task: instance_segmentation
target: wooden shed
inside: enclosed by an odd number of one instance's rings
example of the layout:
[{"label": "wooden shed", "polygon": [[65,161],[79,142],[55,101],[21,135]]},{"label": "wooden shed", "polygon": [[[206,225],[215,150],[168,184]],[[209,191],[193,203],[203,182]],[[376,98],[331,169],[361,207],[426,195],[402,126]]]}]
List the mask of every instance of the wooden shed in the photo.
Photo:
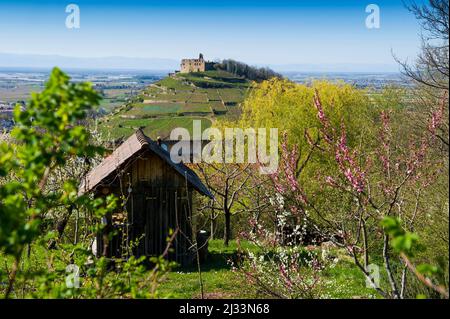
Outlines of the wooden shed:
[{"label": "wooden shed", "polygon": [[[138,130],[91,171],[87,175],[82,182],[79,189],[80,194],[92,192],[97,196],[106,196],[112,193],[121,198],[119,207],[116,212],[104,218],[102,222],[106,225],[103,235],[97,236],[96,245],[97,255],[120,258],[132,254],[138,257],[143,256],[157,256],[164,252],[167,246],[167,239],[170,235],[170,230],[179,230],[172,245],[173,251],[170,255],[172,259],[183,265],[189,264],[193,259],[191,219],[193,208],[193,190],[212,199],[212,195],[194,172],[182,163],[176,164],[171,160],[169,152],[161,146],[159,142],[154,141]],[[109,235],[114,230],[114,236]]]}]

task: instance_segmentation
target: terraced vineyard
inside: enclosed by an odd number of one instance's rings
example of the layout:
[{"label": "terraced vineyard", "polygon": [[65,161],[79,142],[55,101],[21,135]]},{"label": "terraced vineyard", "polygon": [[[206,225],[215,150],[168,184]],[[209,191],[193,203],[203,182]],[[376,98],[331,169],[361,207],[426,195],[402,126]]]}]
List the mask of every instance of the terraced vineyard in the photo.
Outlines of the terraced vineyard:
[{"label": "terraced vineyard", "polygon": [[139,128],[143,128],[145,133],[154,138],[158,137],[167,138],[170,134],[171,130],[177,127],[187,128],[191,133],[193,120],[202,120],[202,128],[210,127],[218,117],[227,116],[228,111],[237,109],[247,94],[250,84],[247,80],[222,71],[208,71],[200,73],[178,74],[167,77],[151,85],[145,89],[130,103],[120,106],[116,110],[99,121],[99,128],[106,139],[116,139],[122,137],[126,138]]}]

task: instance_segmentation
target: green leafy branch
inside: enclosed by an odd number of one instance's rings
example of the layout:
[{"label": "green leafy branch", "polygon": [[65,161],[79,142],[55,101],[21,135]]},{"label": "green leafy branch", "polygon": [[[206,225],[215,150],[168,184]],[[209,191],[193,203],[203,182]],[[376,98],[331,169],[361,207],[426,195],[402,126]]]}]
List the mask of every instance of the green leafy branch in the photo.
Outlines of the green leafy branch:
[{"label": "green leafy branch", "polygon": [[443,285],[434,284],[431,278],[439,272],[439,268],[436,266],[428,264],[420,264],[416,266],[412,263],[411,259],[414,255],[414,249],[420,249],[419,238],[417,234],[407,231],[401,226],[401,219],[388,216],[383,218],[381,224],[387,234],[391,237],[390,244],[394,251],[398,253],[408,268],[423,284],[437,292],[447,299],[449,298],[449,293]]}]

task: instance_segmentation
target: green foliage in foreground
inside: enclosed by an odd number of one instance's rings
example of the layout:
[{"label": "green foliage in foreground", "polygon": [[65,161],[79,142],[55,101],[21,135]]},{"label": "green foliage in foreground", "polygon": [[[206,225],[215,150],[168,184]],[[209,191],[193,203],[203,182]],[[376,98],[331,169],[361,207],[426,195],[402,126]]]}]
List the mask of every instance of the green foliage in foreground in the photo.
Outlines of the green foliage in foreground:
[{"label": "green foliage in foreground", "polygon": [[[160,282],[173,265],[160,257],[150,259],[156,266],[152,268],[148,268],[148,260],[144,257],[138,258],[132,257],[125,261],[118,259],[113,261],[103,257],[98,259],[92,256],[92,252],[84,244],[74,245],[70,244],[62,245],[56,250],[49,250],[46,246],[46,238],[41,238],[30,247],[28,256],[22,259],[19,271],[15,280],[14,288],[9,297],[18,298],[33,298],[54,299],[69,298],[73,299],[132,298],[145,298],[166,297],[158,293],[157,289]],[[0,253],[0,263],[4,265],[11,264],[14,259]],[[8,279],[5,269],[0,269],[0,282],[6,283]],[[0,286],[0,294],[4,287]]]},{"label": "green foliage in foreground", "polygon": [[48,191],[49,176],[56,170],[62,167],[72,158],[90,158],[101,152],[101,149],[90,144],[90,134],[85,126],[79,124],[93,107],[98,105],[100,98],[89,83],[70,83],[67,75],[55,67],[42,93],[34,93],[24,112],[18,105],[14,113],[16,125],[11,135],[14,142],[0,144],[0,177],[2,181],[0,188],[0,252],[13,257],[13,262],[8,274],[8,283],[5,293],[6,298],[13,292],[15,281],[19,271],[20,262],[25,248],[30,246],[39,236],[52,237],[43,233],[41,225],[45,218],[65,208],[82,206],[96,217],[101,217],[116,206],[113,197],[106,203],[99,199],[91,201],[87,196],[77,196],[77,180],[67,178],[59,191]]},{"label": "green foliage in foreground", "polygon": [[[417,278],[419,280],[429,288],[448,298],[448,292],[445,286],[445,270],[439,265],[432,265],[427,263],[423,263],[416,266],[413,265],[410,259],[414,257],[417,251],[423,251],[424,247],[420,244],[418,235],[403,229],[401,220],[398,218],[390,217],[386,217],[380,222],[386,231],[392,238],[390,244],[395,251],[400,254],[407,265]],[[426,296],[420,293],[417,298],[426,297]]]},{"label": "green foliage in foreground", "polygon": [[21,111],[20,106],[16,107],[14,114],[17,125],[12,132],[12,136],[17,143],[1,143],[0,148],[0,177],[8,178],[0,188],[0,250],[19,259],[25,246],[31,243],[39,234],[39,226],[44,216],[57,206],[79,204],[86,199],[77,197],[77,181],[71,180],[66,181],[63,188],[57,193],[46,193],[46,185],[51,171],[64,165],[70,157],[88,158],[93,156],[101,150],[90,144],[88,131],[85,127],[76,124],[86,117],[87,112],[94,106],[98,105],[100,98],[88,83],[70,83],[68,77],[59,70],[54,69],[44,91],[38,94],[33,94],[32,98],[25,111]]},{"label": "green foliage in foreground", "polygon": [[[117,207],[117,199],[109,196],[106,200],[89,198],[89,195],[78,196],[78,179],[66,177],[60,189],[52,189],[51,180],[52,174],[65,168],[70,161],[80,164],[102,152],[101,148],[92,145],[89,131],[82,123],[89,111],[99,103],[100,98],[89,83],[71,83],[67,75],[55,67],[42,93],[33,95],[24,112],[17,106],[14,114],[17,125],[12,132],[13,141],[0,143],[0,253],[2,268],[0,272],[0,291],[5,297],[26,298],[64,298],[77,297],[90,298],[151,297],[156,295],[156,289],[160,274],[165,272],[171,265],[161,258],[150,260],[156,266],[149,272],[143,265],[145,258],[138,259],[130,258],[125,262],[108,260],[104,258],[94,260],[88,243],[77,245],[65,245],[60,241],[57,250],[47,244],[58,237],[44,224],[60,214],[66,214],[76,209],[85,213],[98,220]],[[84,276],[83,284],[78,288],[74,282],[76,275]],[[90,232],[94,234],[102,228],[94,223]],[[72,271],[72,277],[68,278],[67,271]],[[71,269],[67,270],[66,265],[72,265]],[[58,258],[60,263],[54,262]]]}]

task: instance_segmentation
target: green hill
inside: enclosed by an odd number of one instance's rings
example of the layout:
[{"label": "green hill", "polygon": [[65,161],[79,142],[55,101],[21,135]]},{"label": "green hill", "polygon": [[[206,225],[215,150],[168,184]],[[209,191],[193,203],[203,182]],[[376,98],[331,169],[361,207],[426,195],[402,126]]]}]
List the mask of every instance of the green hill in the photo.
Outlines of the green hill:
[{"label": "green hill", "polygon": [[213,121],[222,116],[236,116],[239,112],[239,105],[244,99],[250,86],[251,81],[224,71],[205,71],[207,72],[195,73],[177,74],[169,76],[147,87],[132,101],[118,108],[112,113],[99,120],[99,127],[102,134],[106,139],[116,139],[122,137],[126,138],[139,128],[144,128],[145,133],[154,138],[158,136],[168,137],[172,129],[176,127],[183,127],[192,131],[192,120],[202,120],[202,128],[210,127]]}]

